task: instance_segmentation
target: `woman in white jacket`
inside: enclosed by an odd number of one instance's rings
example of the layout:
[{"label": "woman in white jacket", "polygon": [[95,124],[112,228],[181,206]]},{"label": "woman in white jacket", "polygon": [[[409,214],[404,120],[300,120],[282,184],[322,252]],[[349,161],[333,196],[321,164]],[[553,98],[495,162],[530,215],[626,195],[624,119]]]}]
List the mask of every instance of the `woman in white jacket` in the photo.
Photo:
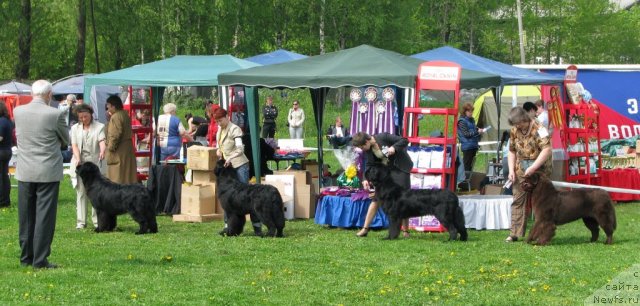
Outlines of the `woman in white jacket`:
[{"label": "woman in white jacket", "polygon": [[303,126],[305,118],[304,112],[299,106],[299,100],[294,100],[293,104],[293,108],[289,110],[288,118],[289,130],[291,139],[303,139]]},{"label": "woman in white jacket", "polygon": [[87,208],[91,207],[92,212],[91,217],[94,227],[98,226],[96,213],[89,201],[83,184],[80,178],[76,176],[75,169],[78,164],[85,162],[92,162],[98,166],[102,174],[106,174],[106,161],[103,161],[106,149],[104,127],[102,123],[93,120],[93,110],[91,106],[83,104],[74,108],[79,122],[75,124],[71,127],[71,140],[73,156],[71,160],[70,172],[72,184],[76,191],[76,201],[77,215],[76,228],[81,229],[86,227]]}]

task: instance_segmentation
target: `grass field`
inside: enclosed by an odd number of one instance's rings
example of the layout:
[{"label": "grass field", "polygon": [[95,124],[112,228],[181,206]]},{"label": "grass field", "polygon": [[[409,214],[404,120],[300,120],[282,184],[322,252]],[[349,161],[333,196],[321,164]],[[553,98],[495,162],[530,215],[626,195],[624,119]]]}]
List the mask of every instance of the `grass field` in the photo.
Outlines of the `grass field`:
[{"label": "grass field", "polygon": [[[581,221],[561,226],[550,246],[538,247],[519,242],[508,244],[503,241],[509,231],[470,231],[469,242],[445,242],[447,234],[413,233],[410,238],[393,241],[384,241],[385,231],[371,232],[367,238],[356,238],[354,229],[331,229],[315,224],[312,219],[287,222],[284,239],[261,239],[252,235],[250,228],[242,237],[224,238],[216,234],[223,227],[220,221],[198,224],[174,223],[169,216],[158,216],[159,234],[136,236],[137,226],[128,215],[119,217],[119,230],[113,233],[96,234],[91,229],[75,230],[75,193],[66,178],[61,185],[56,231],[50,260],[62,268],[37,271],[19,265],[17,190],[12,191],[12,207],[0,211],[0,305],[117,305],[130,304],[153,305],[421,305],[436,304],[459,305],[580,305],[597,290],[639,262],[640,206],[636,203],[617,204],[618,227],[612,247],[597,243],[587,243],[590,234]],[[314,147],[317,139],[307,90],[292,90],[285,99],[279,91],[261,90],[261,98],[271,93],[280,111],[277,138],[289,138],[284,123],[292,99],[298,98],[307,115],[305,127],[305,146]],[[349,110],[348,103],[338,108],[330,98],[323,121],[325,129],[340,114],[344,120]],[[324,161],[336,169],[338,164],[333,154],[327,153]],[[484,171],[485,161],[479,156],[475,170]],[[178,107],[180,119],[190,109]],[[638,277],[624,284],[640,286]],[[438,128],[425,120],[425,129]],[[192,108],[193,114],[202,115],[197,108]]]},{"label": "grass field", "polygon": [[[161,305],[411,305],[438,304],[461,305],[577,305],[595,291],[638,262],[640,223],[640,207],[637,203],[617,204],[618,228],[613,246],[587,242],[590,233],[579,221],[561,227],[549,247],[536,247],[519,242],[508,244],[503,241],[508,231],[470,231],[469,242],[444,242],[446,234],[412,233],[411,238],[394,241],[382,241],[385,231],[373,232],[366,238],[357,238],[354,230],[330,229],[306,220],[287,222],[284,239],[261,239],[251,235],[251,230],[240,237],[224,238],[215,234],[222,226],[221,221],[199,224],[173,223],[169,216],[159,216],[159,234],[138,236],[133,234],[137,226],[128,215],[119,218],[119,232],[96,234],[91,229],[75,230],[75,194],[66,178],[61,187],[56,231],[50,260],[62,267],[55,270],[36,271],[19,265],[16,189],[12,193],[12,207],[0,211],[0,305],[119,305],[128,304]],[[631,285],[640,285],[636,277]]]}]

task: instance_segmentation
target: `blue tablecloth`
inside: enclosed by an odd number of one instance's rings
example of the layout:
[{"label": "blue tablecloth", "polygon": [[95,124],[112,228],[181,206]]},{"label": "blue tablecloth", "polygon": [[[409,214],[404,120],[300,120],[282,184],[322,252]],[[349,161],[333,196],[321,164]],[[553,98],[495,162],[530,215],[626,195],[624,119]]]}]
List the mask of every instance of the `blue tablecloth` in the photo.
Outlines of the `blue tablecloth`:
[{"label": "blue tablecloth", "polygon": [[[353,200],[349,197],[335,196],[323,196],[319,201],[316,208],[315,219],[315,224],[322,224],[337,227],[351,228],[352,227],[362,227],[364,222],[371,199]],[[389,224],[388,218],[379,206],[378,211],[369,228],[387,228]]]}]

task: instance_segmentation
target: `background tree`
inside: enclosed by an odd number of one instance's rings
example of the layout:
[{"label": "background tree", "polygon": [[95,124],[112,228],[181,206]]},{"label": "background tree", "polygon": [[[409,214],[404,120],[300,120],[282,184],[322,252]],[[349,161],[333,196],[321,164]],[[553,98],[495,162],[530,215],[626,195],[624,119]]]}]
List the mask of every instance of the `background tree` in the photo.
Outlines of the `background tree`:
[{"label": "background tree", "polygon": [[[0,13],[3,23],[0,39],[0,79],[29,79],[46,78],[54,80],[80,72],[105,72],[182,54],[230,54],[242,58],[282,48],[308,55],[315,55],[367,44],[409,55],[446,45],[450,45],[475,54],[507,63],[519,63],[518,34],[514,0],[410,0],[400,1],[378,0],[159,0],[89,0],[93,7],[91,19],[86,18],[87,0],[0,0]],[[623,64],[640,62],[640,4],[625,10],[615,9],[608,0],[530,0],[522,2],[527,63],[591,63]],[[96,38],[90,44],[86,44],[86,35]]]},{"label": "background tree", "polygon": [[77,43],[75,57],[75,73],[79,74],[84,72],[85,50],[86,36],[86,0],[78,0],[78,7],[77,30]]}]

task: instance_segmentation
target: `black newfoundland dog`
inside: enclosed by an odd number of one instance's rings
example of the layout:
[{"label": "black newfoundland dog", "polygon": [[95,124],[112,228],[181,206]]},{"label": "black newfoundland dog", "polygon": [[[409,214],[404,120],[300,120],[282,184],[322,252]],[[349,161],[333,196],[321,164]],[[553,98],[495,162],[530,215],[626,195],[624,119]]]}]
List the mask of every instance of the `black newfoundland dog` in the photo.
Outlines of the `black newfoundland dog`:
[{"label": "black newfoundland dog", "polygon": [[236,170],[232,167],[224,167],[224,160],[219,160],[216,167],[215,172],[217,179],[217,184],[216,193],[222,207],[227,215],[228,221],[228,226],[225,234],[229,236],[237,236],[242,233],[246,220],[246,215],[253,212],[268,229],[266,236],[273,237],[283,237],[283,230],[285,226],[285,221],[283,201],[277,188],[273,186],[257,184],[253,185],[240,182],[237,178]]},{"label": "black newfoundland dog", "polygon": [[402,219],[427,215],[433,215],[448,229],[450,240],[456,240],[459,233],[461,241],[466,241],[468,237],[463,213],[459,205],[457,194],[445,189],[430,189],[408,190],[403,188],[392,180],[388,166],[380,165],[368,167],[365,173],[365,178],[374,186],[376,199],[381,202],[383,210],[390,219],[390,225],[387,239],[396,239],[400,232]]},{"label": "black newfoundland dog", "polygon": [[582,219],[585,225],[592,233],[591,242],[597,241],[599,236],[599,226],[603,229],[607,237],[605,244],[611,244],[613,240],[612,236],[616,226],[616,218],[614,206],[608,193],[601,189],[579,189],[568,191],[557,191],[550,180],[542,174],[534,173],[525,178],[521,185],[523,190],[531,193],[531,201],[535,218],[535,222],[526,242],[531,243],[537,242],[538,245],[545,245],[549,243],[554,235],[557,226],[577,220]]},{"label": "black newfoundland dog", "polygon": [[97,232],[107,232],[112,231],[116,228],[117,222],[117,215],[129,213],[132,217],[139,225],[139,229],[136,234],[156,233],[158,230],[156,219],[155,207],[147,189],[142,184],[130,184],[126,185],[114,183],[102,175],[97,165],[91,162],[84,162],[76,167],[76,173],[82,180],[88,196],[97,212],[98,220],[98,227],[94,230]]}]

